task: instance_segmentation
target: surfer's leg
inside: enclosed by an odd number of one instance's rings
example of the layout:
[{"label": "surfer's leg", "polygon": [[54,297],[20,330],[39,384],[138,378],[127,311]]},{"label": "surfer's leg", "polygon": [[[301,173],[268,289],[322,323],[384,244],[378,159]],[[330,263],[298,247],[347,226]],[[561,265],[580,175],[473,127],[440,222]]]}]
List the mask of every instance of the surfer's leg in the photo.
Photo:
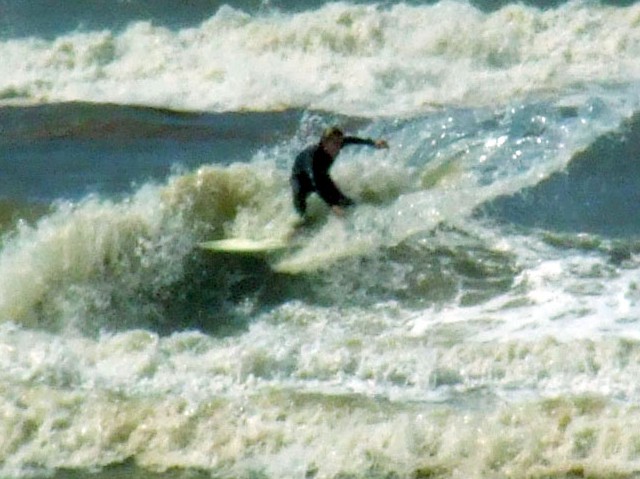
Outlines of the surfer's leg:
[{"label": "surfer's leg", "polygon": [[292,176],[290,180],[292,191],[293,199],[293,203],[295,208],[297,212],[300,216],[304,217],[306,212],[306,202],[307,198],[311,191],[307,186],[305,179],[298,175],[296,176]]}]

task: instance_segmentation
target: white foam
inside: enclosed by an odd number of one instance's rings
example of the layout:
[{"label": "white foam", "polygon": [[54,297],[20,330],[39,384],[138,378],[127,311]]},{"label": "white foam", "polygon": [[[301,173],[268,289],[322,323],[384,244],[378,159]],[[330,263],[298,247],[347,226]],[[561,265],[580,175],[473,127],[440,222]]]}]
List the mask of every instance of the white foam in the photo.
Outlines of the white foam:
[{"label": "white foam", "polygon": [[7,40],[0,43],[1,58],[0,98],[42,102],[75,100],[141,104],[192,110],[269,110],[287,108],[311,108],[364,115],[392,115],[421,112],[437,104],[494,104],[536,92],[555,92],[592,83],[617,83],[635,80],[640,74],[637,59],[640,40],[633,22],[640,7],[613,8],[586,2],[570,2],[546,11],[514,4],[492,13],[483,13],[464,3],[446,1],[431,5],[356,6],[343,3],[326,4],[317,10],[299,13],[266,13],[250,15],[226,6],[198,27],[173,31],[143,22],[134,23],[122,32],[71,33],[50,41],[37,39]]},{"label": "white foam", "polygon": [[[458,340],[465,327],[474,330],[472,322],[447,320],[447,314],[434,314],[432,324],[416,337],[408,314],[391,305],[370,311],[289,303],[263,315],[244,333],[230,338],[213,338],[194,332],[177,333],[164,339],[143,330],[101,335],[94,339],[40,333],[4,324],[0,329],[0,362],[3,372],[2,410],[0,453],[3,475],[23,478],[30,471],[50,471],[57,467],[89,469],[133,458],[138,465],[153,471],[191,467],[219,474],[246,475],[258,469],[269,477],[300,478],[313,469],[321,477],[383,469],[398,473],[432,467],[450,471],[454,477],[494,477],[496,473],[540,469],[560,472],[576,464],[589,470],[628,471],[637,466],[637,403],[638,344],[613,339],[566,341],[530,338],[493,342]],[[608,401],[603,395],[624,401]]]},{"label": "white foam", "polygon": [[92,326],[86,311],[109,311],[113,296],[132,291],[146,284],[152,288],[175,281],[182,273],[182,257],[192,246],[190,233],[183,228],[180,213],[159,202],[157,187],[149,186],[141,189],[134,197],[119,203],[90,197],[77,204],[61,203],[53,214],[45,217],[32,227],[24,225],[4,243],[0,258],[0,314],[2,321],[12,321],[37,327],[57,329],[74,328],[77,319],[80,329],[88,326],[97,330],[103,326],[97,321]]}]

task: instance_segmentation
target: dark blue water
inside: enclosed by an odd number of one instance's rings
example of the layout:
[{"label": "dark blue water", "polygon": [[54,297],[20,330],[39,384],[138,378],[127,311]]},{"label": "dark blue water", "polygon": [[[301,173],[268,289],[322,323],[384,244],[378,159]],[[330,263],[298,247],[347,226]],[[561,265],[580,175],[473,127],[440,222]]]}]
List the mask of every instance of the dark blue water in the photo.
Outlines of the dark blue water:
[{"label": "dark blue water", "polygon": [[616,131],[597,138],[583,151],[576,154],[566,169],[551,176],[533,187],[527,188],[513,195],[496,199],[482,208],[483,212],[496,219],[523,226],[567,233],[588,233],[618,237],[637,237],[640,233],[640,137],[640,118],[636,115]]},{"label": "dark blue water", "polygon": [[98,105],[69,103],[28,107],[0,107],[0,122],[3,134],[0,140],[0,168],[3,172],[0,182],[0,196],[20,201],[47,203],[57,199],[77,200],[88,194],[98,194],[113,198],[131,192],[146,183],[165,181],[171,173],[180,169],[189,170],[204,164],[214,163],[225,165],[235,162],[248,161],[259,149],[271,146],[293,135],[302,116],[301,112],[239,114],[191,113],[111,105]]}]

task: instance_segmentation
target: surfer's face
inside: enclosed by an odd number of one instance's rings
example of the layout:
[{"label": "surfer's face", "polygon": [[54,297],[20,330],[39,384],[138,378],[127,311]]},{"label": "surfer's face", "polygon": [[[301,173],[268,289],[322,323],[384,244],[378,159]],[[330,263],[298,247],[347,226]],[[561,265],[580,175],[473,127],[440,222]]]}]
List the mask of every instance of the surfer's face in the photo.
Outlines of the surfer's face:
[{"label": "surfer's face", "polygon": [[342,146],[343,142],[343,136],[339,135],[335,135],[324,139],[322,143],[322,147],[327,153],[333,157],[337,156]]}]

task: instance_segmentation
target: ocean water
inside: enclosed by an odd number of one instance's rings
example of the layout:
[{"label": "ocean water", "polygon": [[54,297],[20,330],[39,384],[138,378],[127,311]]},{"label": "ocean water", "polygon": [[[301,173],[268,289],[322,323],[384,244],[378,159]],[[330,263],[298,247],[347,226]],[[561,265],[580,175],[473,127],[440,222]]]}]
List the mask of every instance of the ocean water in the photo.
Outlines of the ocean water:
[{"label": "ocean water", "polygon": [[[120,0],[72,2],[0,0],[0,476],[7,479],[350,478],[631,478],[640,475],[640,7],[633,2],[381,1],[213,1]],[[264,256],[236,256],[200,251],[197,242],[225,237],[278,238],[290,234],[296,221],[287,181],[294,156],[333,123],[356,135],[388,140],[389,150],[345,147],[331,173],[336,181],[358,204],[344,219],[333,216],[317,197],[310,200],[311,221],[296,248]]]}]

